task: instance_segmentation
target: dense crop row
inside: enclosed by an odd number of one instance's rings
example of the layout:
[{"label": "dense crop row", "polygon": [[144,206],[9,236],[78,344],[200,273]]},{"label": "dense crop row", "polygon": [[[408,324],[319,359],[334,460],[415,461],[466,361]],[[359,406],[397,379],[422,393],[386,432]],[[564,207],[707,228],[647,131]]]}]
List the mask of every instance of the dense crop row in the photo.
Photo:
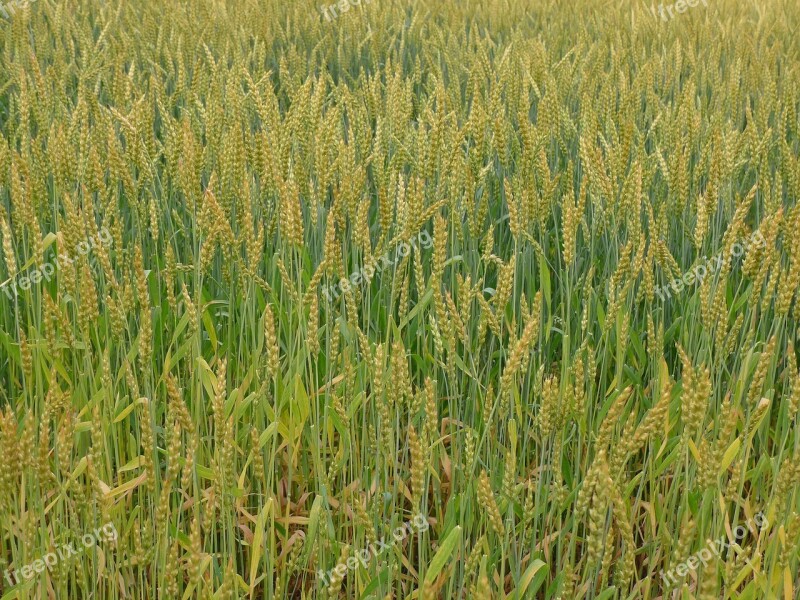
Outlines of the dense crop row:
[{"label": "dense crop row", "polygon": [[[800,315],[800,14],[796,0],[708,2],[665,21],[648,7],[628,3],[372,0],[328,19],[309,1],[37,0],[0,22],[0,585],[0,598],[648,598],[794,598],[800,586],[800,388],[798,322]],[[95,541],[72,556],[61,551],[88,536]]]}]

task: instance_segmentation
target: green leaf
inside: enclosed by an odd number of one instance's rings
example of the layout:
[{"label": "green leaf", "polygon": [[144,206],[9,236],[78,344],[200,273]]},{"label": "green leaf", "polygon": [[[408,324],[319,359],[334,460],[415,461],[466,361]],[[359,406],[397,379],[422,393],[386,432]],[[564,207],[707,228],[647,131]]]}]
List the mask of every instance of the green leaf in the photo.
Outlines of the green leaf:
[{"label": "green leaf", "polygon": [[616,586],[611,586],[605,590],[600,594],[596,598],[596,600],[605,600],[613,597],[617,590]]},{"label": "green leaf", "polygon": [[401,322],[399,328],[401,330],[407,326],[417,315],[421,311],[425,308],[432,298],[433,290],[429,289],[417,303],[408,313],[405,318]]},{"label": "green leaf", "polygon": [[387,565],[378,575],[378,576],[371,580],[365,588],[360,597],[360,600],[366,600],[382,586],[387,585],[389,574],[389,568]]},{"label": "green leaf", "polygon": [[309,515],[309,524],[305,543],[301,557],[301,564],[306,564],[316,539],[321,514],[323,505],[323,498],[321,495],[317,495],[312,505]]},{"label": "green leaf", "polygon": [[[525,592],[540,570],[548,565],[539,559],[535,559],[522,575],[516,588],[505,597],[509,599],[517,600],[524,597]],[[534,593],[544,580],[545,571],[538,579],[536,586],[530,591]]]},{"label": "green leaf", "polygon": [[454,553],[461,540],[461,534],[462,530],[460,526],[456,526],[445,539],[440,546],[433,558],[425,575],[424,584],[432,584],[444,567],[447,562]]},{"label": "green leaf", "polygon": [[308,395],[302,381],[301,375],[299,373],[295,375],[294,398],[294,405],[297,407],[300,419],[298,428],[301,429],[303,425],[306,421],[310,413],[310,405]]},{"label": "green leaf", "polygon": [[266,443],[269,439],[272,436],[278,431],[279,427],[279,423],[276,421],[270,424],[262,433],[259,437],[258,445],[259,449],[263,448]]},{"label": "green leaf", "polygon": [[731,465],[741,446],[741,438],[737,437],[734,441],[728,448],[724,454],[722,459],[720,463],[719,474],[723,473]]},{"label": "green leaf", "polygon": [[545,302],[545,306],[549,309],[551,305],[551,283],[549,269],[544,256],[540,253],[538,256],[539,267],[541,282],[541,287]]},{"label": "green leaf", "polygon": [[267,522],[267,519],[273,511],[273,499],[269,498],[259,514],[255,528],[251,549],[250,572],[250,582],[249,589],[250,597],[254,596],[257,579],[256,577],[263,550],[264,539]]},{"label": "green leaf", "polygon": [[142,462],[144,458],[143,456],[137,456],[137,457],[128,462],[127,464],[119,468],[117,472],[122,473],[134,470],[140,468]]},{"label": "green leaf", "polygon": [[135,408],[138,403],[138,400],[133,402],[126,407],[117,415],[113,421],[115,424],[120,422],[126,418]]}]

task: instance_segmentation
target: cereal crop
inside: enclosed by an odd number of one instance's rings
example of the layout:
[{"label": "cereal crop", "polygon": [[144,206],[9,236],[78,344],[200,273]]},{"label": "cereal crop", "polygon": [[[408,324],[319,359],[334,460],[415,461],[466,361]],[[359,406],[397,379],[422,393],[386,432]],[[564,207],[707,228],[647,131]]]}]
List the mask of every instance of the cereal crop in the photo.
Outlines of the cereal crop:
[{"label": "cereal crop", "polygon": [[0,5],[0,600],[25,599],[570,599],[794,600],[800,589],[800,9],[797,0],[680,0],[669,5],[579,0],[342,0],[331,4],[302,0],[19,0]]}]

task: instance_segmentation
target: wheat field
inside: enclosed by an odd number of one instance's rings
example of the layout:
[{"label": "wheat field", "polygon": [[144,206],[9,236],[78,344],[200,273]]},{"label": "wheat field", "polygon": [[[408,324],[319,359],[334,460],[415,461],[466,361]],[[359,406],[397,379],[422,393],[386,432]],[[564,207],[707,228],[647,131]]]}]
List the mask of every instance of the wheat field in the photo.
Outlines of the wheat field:
[{"label": "wheat field", "polygon": [[0,6],[0,480],[0,599],[552,599],[795,600],[800,592],[800,44],[800,7],[796,0],[680,0],[672,5],[578,0],[342,0],[328,6],[305,0],[25,0]]}]

